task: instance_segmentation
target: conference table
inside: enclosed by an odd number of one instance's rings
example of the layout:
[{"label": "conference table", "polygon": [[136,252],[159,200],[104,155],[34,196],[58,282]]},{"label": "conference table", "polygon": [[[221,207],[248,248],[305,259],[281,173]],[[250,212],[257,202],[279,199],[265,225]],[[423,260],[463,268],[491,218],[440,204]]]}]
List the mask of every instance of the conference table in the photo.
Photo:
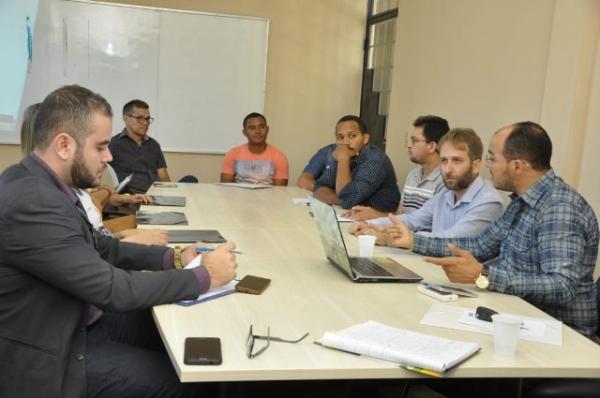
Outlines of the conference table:
[{"label": "conference table", "polygon": [[[153,315],[173,365],[182,382],[225,381],[370,379],[418,378],[422,376],[391,363],[325,348],[314,343],[328,331],[336,331],[370,320],[411,331],[458,340],[477,342],[481,347],[480,352],[449,372],[446,376],[459,378],[600,377],[600,347],[564,325],[561,346],[520,340],[515,357],[504,357],[494,354],[493,335],[422,325],[420,321],[431,306],[441,302],[417,292],[417,284],[395,283],[355,283],[327,261],[309,206],[293,204],[293,198],[305,198],[309,192],[295,187],[276,187],[252,190],[213,184],[179,184],[174,188],[151,188],[150,194],[186,196],[186,207],[142,206],[145,211],[184,211],[190,225],[158,226],[170,229],[216,229],[237,246],[238,278],[249,274],[272,279],[271,285],[260,295],[237,293],[187,307],[174,304],[153,307]],[[538,318],[551,317],[518,297],[480,290],[477,298],[462,298],[448,305],[474,308],[481,305],[503,312]],[[183,363],[185,337],[220,337],[222,345],[223,364],[218,366],[190,366]],[[433,283],[449,283],[441,269],[424,261],[422,256],[398,248],[376,247],[375,255],[389,256]],[[250,324],[255,334],[266,334],[269,327],[271,336],[294,339],[308,332],[310,336],[297,344],[271,343],[267,351],[252,359],[247,358],[246,345]],[[357,255],[357,239],[347,233],[350,223],[341,223],[349,255]]]}]

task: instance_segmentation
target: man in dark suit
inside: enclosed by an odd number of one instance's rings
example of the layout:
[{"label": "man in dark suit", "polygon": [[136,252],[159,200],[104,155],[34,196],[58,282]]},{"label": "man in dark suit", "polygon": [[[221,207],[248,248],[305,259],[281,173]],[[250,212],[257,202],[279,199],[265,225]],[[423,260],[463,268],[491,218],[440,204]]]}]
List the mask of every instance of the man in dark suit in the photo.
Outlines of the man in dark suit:
[{"label": "man in dark suit", "polygon": [[231,242],[201,257],[201,265],[191,270],[177,270],[196,258],[193,246],[181,251],[165,247],[128,244],[109,237],[96,235],[73,189],[97,186],[111,156],[108,146],[112,130],[112,112],[109,104],[99,95],[79,86],[65,86],[51,93],[42,103],[35,122],[33,142],[34,151],[19,163],[6,169],[0,177],[0,367],[0,397],[115,397],[119,396],[176,397],[197,394],[197,386],[180,384],[162,345],[148,309],[155,305],[194,298],[209,289],[229,282],[235,275],[236,263]]}]

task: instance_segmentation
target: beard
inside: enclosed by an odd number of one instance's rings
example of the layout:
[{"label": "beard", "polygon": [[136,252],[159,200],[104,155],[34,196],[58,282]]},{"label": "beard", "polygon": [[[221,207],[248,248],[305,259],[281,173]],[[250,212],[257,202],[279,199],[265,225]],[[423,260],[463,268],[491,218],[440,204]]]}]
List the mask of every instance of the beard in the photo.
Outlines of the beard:
[{"label": "beard", "polygon": [[446,180],[445,176],[443,176],[442,175],[444,184],[448,190],[458,191],[466,189],[469,187],[475,178],[469,173],[467,173],[459,177],[452,183],[448,183]]},{"label": "beard", "polygon": [[75,187],[83,189],[97,187],[100,185],[100,182],[96,180],[95,176],[87,169],[84,163],[82,154],[78,151],[75,156],[74,162],[72,166],[70,171],[71,177],[72,182]]}]

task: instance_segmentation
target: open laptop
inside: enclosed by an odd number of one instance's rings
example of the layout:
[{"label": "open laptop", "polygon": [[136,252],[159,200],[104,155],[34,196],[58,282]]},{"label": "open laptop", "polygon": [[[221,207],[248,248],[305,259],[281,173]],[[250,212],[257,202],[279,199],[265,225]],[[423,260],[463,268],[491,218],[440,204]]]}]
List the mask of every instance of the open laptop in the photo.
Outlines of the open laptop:
[{"label": "open laptop", "polygon": [[311,204],[311,209],[319,230],[322,243],[329,261],[356,282],[418,282],[423,278],[390,258],[384,257],[363,258],[359,257],[349,257],[346,248],[335,210],[332,206],[313,198]]}]

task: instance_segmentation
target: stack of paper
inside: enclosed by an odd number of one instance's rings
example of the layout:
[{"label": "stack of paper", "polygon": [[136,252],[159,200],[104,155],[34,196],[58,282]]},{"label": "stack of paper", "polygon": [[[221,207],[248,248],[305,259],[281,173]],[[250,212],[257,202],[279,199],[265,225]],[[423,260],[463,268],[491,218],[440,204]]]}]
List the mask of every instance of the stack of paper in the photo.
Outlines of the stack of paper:
[{"label": "stack of paper", "polygon": [[[475,318],[475,309],[457,306],[442,304],[434,304],[424,316],[420,323],[424,325],[469,331],[488,334],[493,334],[493,324],[490,322],[485,322]],[[561,346],[562,344],[562,322],[549,318],[535,318],[523,316],[516,314],[507,314],[516,316],[521,318],[523,322],[520,333],[520,339]]]}]

